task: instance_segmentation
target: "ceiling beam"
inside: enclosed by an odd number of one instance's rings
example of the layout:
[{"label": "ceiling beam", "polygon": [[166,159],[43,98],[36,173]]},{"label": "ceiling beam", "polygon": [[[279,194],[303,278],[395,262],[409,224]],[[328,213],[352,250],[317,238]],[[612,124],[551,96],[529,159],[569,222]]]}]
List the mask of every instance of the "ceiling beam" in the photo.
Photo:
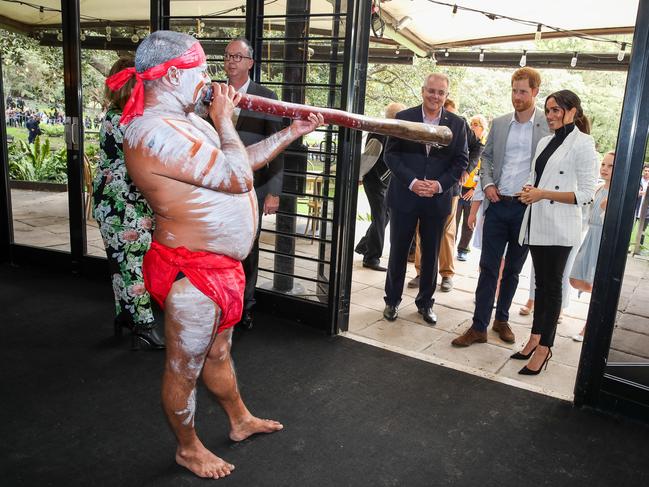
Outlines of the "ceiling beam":
[{"label": "ceiling beam", "polygon": [[[623,61],[617,61],[617,53],[590,53],[584,52],[578,53],[577,66],[571,69],[570,64],[573,53],[559,53],[527,52],[526,57],[526,66],[542,69],[566,69],[612,71],[627,71],[629,64],[629,54],[625,55]],[[504,52],[500,51],[494,52],[484,51],[484,62],[479,62],[479,52],[455,51],[449,51],[449,57],[445,56],[443,51],[436,50],[435,55],[438,66],[463,66],[493,68],[518,68],[522,53],[521,51]]]}]

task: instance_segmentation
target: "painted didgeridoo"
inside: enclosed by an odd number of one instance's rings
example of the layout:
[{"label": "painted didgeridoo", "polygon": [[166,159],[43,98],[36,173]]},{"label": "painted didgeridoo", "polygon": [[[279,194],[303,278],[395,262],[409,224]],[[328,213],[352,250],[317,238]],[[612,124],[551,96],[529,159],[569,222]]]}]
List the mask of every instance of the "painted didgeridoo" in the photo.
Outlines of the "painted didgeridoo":
[{"label": "painted didgeridoo", "polygon": [[447,127],[394,119],[387,119],[375,118],[334,109],[315,107],[270,99],[253,95],[243,94],[237,106],[243,109],[270,114],[281,117],[304,120],[308,119],[310,113],[322,114],[325,123],[395,137],[425,144],[430,144],[434,146],[446,146],[452,141],[452,131]]}]

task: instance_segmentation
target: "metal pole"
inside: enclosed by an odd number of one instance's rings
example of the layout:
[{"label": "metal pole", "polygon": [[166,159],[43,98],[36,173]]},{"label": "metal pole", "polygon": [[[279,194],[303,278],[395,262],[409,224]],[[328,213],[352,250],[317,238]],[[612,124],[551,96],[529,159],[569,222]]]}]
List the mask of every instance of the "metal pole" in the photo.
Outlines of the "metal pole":
[{"label": "metal pole", "polygon": [[11,199],[9,184],[8,153],[7,155],[8,145],[5,114],[5,105],[2,67],[2,54],[0,51],[0,93],[4,94],[0,98],[0,191],[0,262],[7,261],[11,261],[11,246],[13,239],[13,229]]},{"label": "metal pole", "polygon": [[[304,18],[293,18],[286,22],[285,36],[291,38],[299,38],[304,40],[299,42],[290,42],[285,45],[284,60],[291,62],[284,67],[284,82],[289,85],[283,87],[281,98],[285,101],[303,104],[305,100],[305,89],[302,85],[306,80],[307,42],[309,29],[308,18],[310,11],[310,0],[293,0],[287,2],[286,15],[303,15]],[[274,274],[273,281],[273,289],[283,293],[298,292],[294,288],[294,278],[295,260],[293,256],[295,252],[295,244],[297,201],[297,196],[282,195],[280,199],[279,211],[276,217],[276,228],[279,233],[276,236],[276,249],[279,253],[274,256],[274,266],[275,270],[284,274]],[[307,157],[306,148],[299,137],[287,150],[284,155],[284,167],[287,172],[294,173],[305,173],[307,165]],[[304,182],[296,176],[285,177],[284,188],[293,193],[300,193]]]},{"label": "metal pole", "polygon": [[83,190],[83,169],[84,141],[82,117],[81,65],[80,30],[79,20],[80,10],[80,0],[61,1],[62,13],[62,22],[64,69],[65,121],[65,129],[67,152],[68,196],[71,256],[72,269],[76,272],[80,271],[86,242],[86,233],[84,213]]}]

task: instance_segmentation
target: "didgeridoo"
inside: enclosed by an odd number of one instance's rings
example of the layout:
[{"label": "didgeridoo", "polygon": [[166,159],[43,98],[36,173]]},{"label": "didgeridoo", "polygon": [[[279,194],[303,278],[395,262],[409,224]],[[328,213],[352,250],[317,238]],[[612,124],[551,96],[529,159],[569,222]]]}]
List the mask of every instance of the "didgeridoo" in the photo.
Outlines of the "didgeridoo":
[{"label": "didgeridoo", "polygon": [[315,107],[265,98],[253,95],[243,94],[237,106],[243,109],[294,119],[307,120],[310,113],[322,114],[326,124],[331,124],[399,138],[436,146],[446,146],[452,141],[452,131],[447,127],[394,119],[387,119],[375,118],[334,109]]}]

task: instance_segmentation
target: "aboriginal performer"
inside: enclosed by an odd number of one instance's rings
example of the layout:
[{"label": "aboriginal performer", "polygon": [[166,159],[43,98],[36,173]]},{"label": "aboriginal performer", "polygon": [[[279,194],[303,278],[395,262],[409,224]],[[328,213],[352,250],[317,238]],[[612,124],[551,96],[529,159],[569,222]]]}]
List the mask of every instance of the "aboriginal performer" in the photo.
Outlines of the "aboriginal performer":
[{"label": "aboriginal performer", "polygon": [[[294,140],[312,131],[323,122],[322,115],[311,114],[307,120],[293,122],[289,127],[254,145],[245,148],[232,123],[232,115],[241,95],[226,85],[212,84],[213,97],[209,107],[202,102],[210,86],[205,55],[199,43],[190,35],[158,30],[146,38],[136,51],[135,68],[127,69],[106,80],[110,88],[117,89],[135,75],[136,83],[131,97],[125,106],[121,122],[128,125],[125,132],[124,149],[128,172],[155,212],[156,224],[152,245],[144,260],[143,272],[147,289],[165,310],[166,360],[162,386],[163,408],[177,440],[176,461],[200,477],[217,478],[229,475],[235,467],[204,448],[195,431],[196,383],[199,374],[229,416],[231,440],[241,441],[256,433],[271,433],[283,429],[282,423],[253,416],[243,402],[238,388],[230,352],[233,326],[241,317],[245,281],[241,262],[249,252],[256,234],[257,218],[257,200],[253,187],[253,171],[274,158]],[[201,117],[212,119],[214,127]]]}]

